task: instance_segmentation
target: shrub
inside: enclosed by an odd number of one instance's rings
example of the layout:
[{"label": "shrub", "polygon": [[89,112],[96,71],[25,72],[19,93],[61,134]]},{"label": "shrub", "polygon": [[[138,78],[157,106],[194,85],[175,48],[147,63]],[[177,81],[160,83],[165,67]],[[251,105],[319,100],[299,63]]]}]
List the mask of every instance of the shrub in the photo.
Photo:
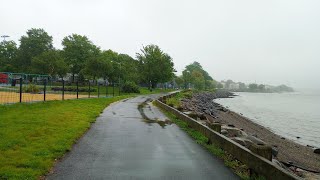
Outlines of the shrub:
[{"label": "shrub", "polygon": [[138,86],[133,82],[127,81],[122,87],[122,92],[127,93],[140,93],[139,86]]},{"label": "shrub", "polygon": [[34,84],[28,84],[27,86],[23,86],[23,92],[28,93],[39,93],[40,91],[40,89]]},{"label": "shrub", "polygon": [[[77,90],[77,88],[75,87],[66,87],[65,86],[64,91],[72,92],[76,92]],[[89,92],[89,88],[87,88],[79,87],[78,90],[78,92]],[[61,91],[64,89],[61,87],[52,87],[51,90],[56,91]],[[90,92],[96,92],[96,89],[92,88],[91,87]]]}]

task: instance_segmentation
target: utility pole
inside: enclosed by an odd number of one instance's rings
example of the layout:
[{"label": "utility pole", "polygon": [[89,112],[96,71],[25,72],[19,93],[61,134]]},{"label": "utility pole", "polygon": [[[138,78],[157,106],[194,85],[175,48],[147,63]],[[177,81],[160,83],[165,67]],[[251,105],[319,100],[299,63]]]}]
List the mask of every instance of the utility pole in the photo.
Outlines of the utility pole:
[{"label": "utility pole", "polygon": [[1,38],[3,38],[3,42],[5,42],[5,38],[11,37],[7,35],[2,35]]}]

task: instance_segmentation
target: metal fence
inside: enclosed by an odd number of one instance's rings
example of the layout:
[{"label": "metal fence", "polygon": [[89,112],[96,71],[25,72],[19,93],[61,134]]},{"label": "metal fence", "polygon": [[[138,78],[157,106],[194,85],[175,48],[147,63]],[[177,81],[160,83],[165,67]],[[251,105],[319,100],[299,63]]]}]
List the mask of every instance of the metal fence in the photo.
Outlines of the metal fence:
[{"label": "metal fence", "polygon": [[121,94],[121,89],[118,85],[114,83],[108,84],[102,84],[92,80],[88,80],[79,82],[71,82],[62,80],[58,81],[51,81],[47,79],[35,80],[31,82],[21,78],[8,81],[8,78],[0,78],[0,104],[6,104],[28,102],[46,101],[53,100],[80,99],[78,98],[90,98],[107,97],[119,95]]}]

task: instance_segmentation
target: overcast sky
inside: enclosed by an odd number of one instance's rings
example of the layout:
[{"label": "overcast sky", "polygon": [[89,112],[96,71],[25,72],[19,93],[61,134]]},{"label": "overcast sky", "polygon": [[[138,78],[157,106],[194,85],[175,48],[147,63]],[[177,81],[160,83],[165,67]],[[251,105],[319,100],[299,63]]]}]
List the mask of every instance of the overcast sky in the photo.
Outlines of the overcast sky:
[{"label": "overcast sky", "polygon": [[103,49],[110,49],[133,56],[143,45],[154,44],[158,45],[173,58],[176,68],[180,74],[186,65],[194,61],[199,61],[215,80],[224,80],[231,79],[235,81],[264,83],[276,85],[284,83],[294,87],[320,88],[320,0],[194,0],[85,0],[0,0],[0,35],[6,34],[12,36],[8,39],[17,41],[29,28],[44,28],[53,38],[55,47],[61,49],[61,41],[65,36],[75,33],[88,36],[91,41]]}]

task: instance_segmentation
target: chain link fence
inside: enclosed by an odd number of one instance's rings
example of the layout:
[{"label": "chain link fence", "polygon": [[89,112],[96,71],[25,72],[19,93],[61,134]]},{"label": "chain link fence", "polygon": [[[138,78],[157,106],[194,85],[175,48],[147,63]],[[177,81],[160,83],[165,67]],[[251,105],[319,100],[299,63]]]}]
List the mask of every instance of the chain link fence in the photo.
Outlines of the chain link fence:
[{"label": "chain link fence", "polygon": [[74,82],[59,80],[54,81],[47,78],[38,79],[34,79],[31,81],[22,78],[10,79],[7,77],[0,77],[0,104],[6,104],[28,102],[34,102],[54,100],[65,100],[69,99],[90,98],[107,97],[119,95],[121,94],[120,89],[118,84],[112,83],[110,84],[98,82],[93,80],[89,80],[78,82]]}]

